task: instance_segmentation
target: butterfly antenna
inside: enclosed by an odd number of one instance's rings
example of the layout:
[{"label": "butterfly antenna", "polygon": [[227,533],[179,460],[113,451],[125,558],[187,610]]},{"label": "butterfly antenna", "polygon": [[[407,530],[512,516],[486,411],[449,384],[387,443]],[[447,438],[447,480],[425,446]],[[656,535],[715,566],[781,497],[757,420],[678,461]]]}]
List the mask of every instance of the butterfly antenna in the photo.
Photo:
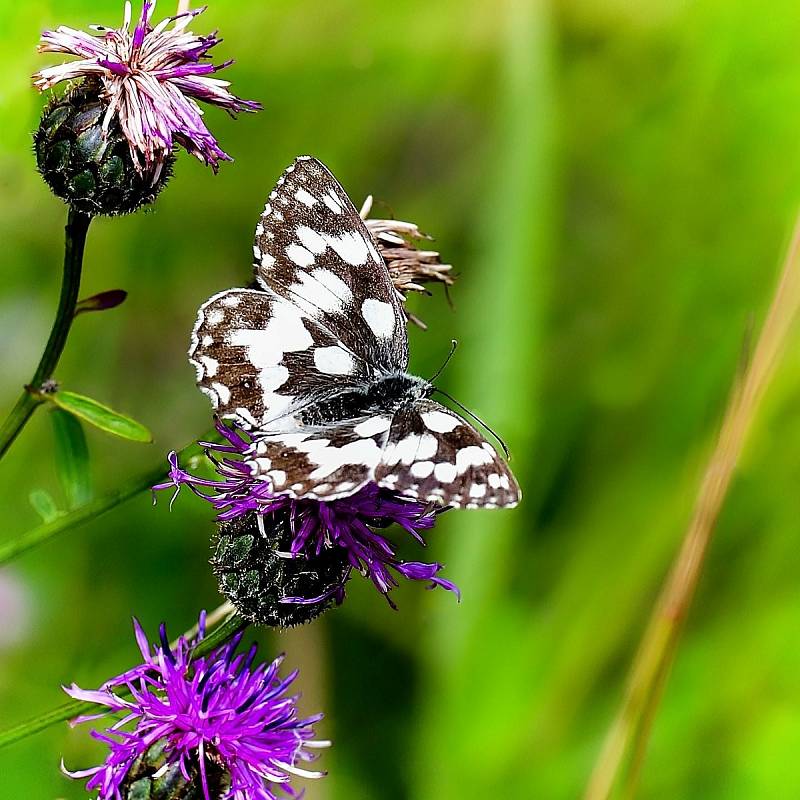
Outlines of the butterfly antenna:
[{"label": "butterfly antenna", "polygon": [[457,349],[458,345],[458,341],[454,339],[451,342],[451,349],[447,357],[442,365],[436,372],[429,380],[431,384],[440,376],[449,363]]},{"label": "butterfly antenna", "polygon": [[495,438],[502,448],[508,461],[511,457],[510,452],[506,444],[499,434],[479,417],[446,392],[438,388],[434,388],[434,391],[438,392],[448,399],[469,417],[475,421]]}]

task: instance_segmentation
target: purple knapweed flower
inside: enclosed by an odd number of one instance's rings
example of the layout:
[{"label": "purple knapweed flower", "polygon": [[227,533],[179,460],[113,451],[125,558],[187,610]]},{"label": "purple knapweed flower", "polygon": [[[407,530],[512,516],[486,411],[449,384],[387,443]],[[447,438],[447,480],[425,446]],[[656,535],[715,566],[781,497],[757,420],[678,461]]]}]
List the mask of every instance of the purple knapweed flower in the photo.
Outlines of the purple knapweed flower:
[{"label": "purple knapweed flower", "polygon": [[103,764],[86,770],[65,771],[71,778],[88,778],[87,791],[98,791],[98,800],[120,800],[133,768],[137,768],[155,745],[163,744],[164,764],[152,778],[157,779],[170,768],[187,782],[196,781],[206,800],[278,800],[279,796],[298,797],[290,782],[295,775],[313,779],[325,775],[300,768],[297,763],[315,760],[315,749],[330,746],[330,742],[317,740],[312,727],[323,715],[299,719],[295,697],[286,693],[298,672],[279,677],[282,657],[254,668],[256,644],[245,654],[235,654],[243,632],[206,657],[193,657],[194,647],[204,637],[205,613],[200,615],[197,638],[190,643],[182,635],[174,647],[169,644],[163,623],[160,629],[160,643],[151,647],[138,621],[134,619],[135,637],[144,662],[107,682],[97,691],[84,690],[74,685],[64,689],[70,697],[102,706],[107,710],[73,719],[73,725],[110,716],[110,726],[103,731],[92,730],[92,736],[108,745],[110,753]]},{"label": "purple knapweed flower", "polygon": [[[428,581],[431,587],[440,586],[460,596],[456,584],[437,576],[444,566],[438,563],[409,562],[399,559],[392,544],[381,531],[396,523],[424,547],[423,532],[434,527],[436,517],[443,509],[419,502],[372,483],[366,485],[351,496],[326,502],[309,499],[297,499],[273,493],[270,482],[252,475],[251,468],[243,459],[254,452],[257,441],[240,428],[228,426],[217,420],[217,429],[227,443],[202,442],[217,472],[216,479],[204,479],[193,475],[180,468],[176,452],[169,453],[169,481],[153,486],[154,490],[176,489],[173,501],[181,486],[186,485],[197,495],[211,503],[218,513],[218,519],[222,523],[253,512],[267,520],[270,515],[289,512],[293,536],[289,551],[283,555],[289,558],[310,558],[330,547],[344,547],[351,568],[370,578],[377,589],[386,596],[398,583],[393,572],[407,579]],[[344,583],[327,588],[325,595],[310,598],[286,597],[281,602],[314,604],[330,596],[340,602],[344,597]]]},{"label": "purple knapweed flower", "polygon": [[221,41],[216,34],[200,36],[187,31],[187,26],[204,8],[188,11],[166,19],[153,27],[151,21],[156,4],[155,0],[145,0],[137,23],[131,31],[132,14],[131,3],[126,0],[123,24],[119,29],[92,25],[93,34],[63,26],[43,33],[38,51],[72,55],[80,59],[41,70],[33,76],[35,86],[42,92],[65,80],[92,79],[100,82],[102,99],[107,103],[103,124],[104,131],[108,131],[113,120],[117,119],[129,145],[132,158],[140,171],[158,175],[176,143],[216,171],[219,160],[232,160],[221,148],[205,124],[197,100],[224,108],[232,115],[262,108],[258,102],[241,100],[229,91],[229,83],[211,76],[230,65],[230,60],[216,66],[209,62],[209,51]]}]

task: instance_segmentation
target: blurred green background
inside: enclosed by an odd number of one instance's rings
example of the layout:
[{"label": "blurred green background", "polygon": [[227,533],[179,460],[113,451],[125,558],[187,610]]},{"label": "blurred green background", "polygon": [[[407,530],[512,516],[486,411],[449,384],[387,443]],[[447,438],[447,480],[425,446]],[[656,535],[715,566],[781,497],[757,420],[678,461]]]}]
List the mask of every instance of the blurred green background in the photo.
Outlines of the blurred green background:
[{"label": "blurred green background", "polygon": [[[57,375],[64,386],[105,401],[151,426],[157,441],[144,447],[89,432],[96,492],[109,490],[207,429],[210,412],[184,356],[196,308],[212,292],[248,281],[254,225],[266,195],[282,170],[298,153],[313,153],[330,165],[356,202],[373,192],[389,213],[418,222],[460,272],[452,311],[442,296],[411,301],[431,330],[412,333],[412,370],[431,375],[456,337],[462,345],[440,384],[504,433],[527,497],[517,511],[448,513],[431,537],[431,553],[464,591],[461,606],[448,593],[408,585],[395,592],[396,614],[364,580],[353,579],[346,604],[307,628],[287,634],[258,633],[266,654],[287,650],[308,710],[325,709],[324,733],[336,741],[323,763],[331,775],[308,788],[308,800],[578,798],[621,694],[625,674],[658,587],[681,538],[749,327],[764,315],[800,192],[800,14],[789,0],[669,0],[358,2],[351,0],[214,1],[193,30],[221,30],[236,92],[264,102],[265,112],[234,122],[215,109],[206,117],[235,162],[214,175],[184,154],[154,212],[94,224],[88,246],[83,295],[120,287],[131,294],[121,309],[79,318]],[[657,723],[641,786],[641,798],[800,798],[800,560],[797,483],[800,478],[800,343],[795,339],[765,405],[726,507]],[[162,618],[176,634],[220,601],[207,562],[213,525],[208,507],[186,494],[170,514],[165,497],[154,509],[147,494],[0,570],[0,727],[62,703],[61,683],[93,687],[137,658],[128,620],[135,613],[152,632]],[[55,60],[34,54],[40,29],[58,24],[119,23],[123,4],[116,0],[0,1],[0,366],[0,408],[9,410],[45,342],[57,298],[65,211],[35,174],[30,138],[43,103],[28,83],[32,71]],[[83,786],[58,774],[60,756],[75,769],[102,757],[85,732],[61,725],[0,752],[0,797],[45,800],[85,797]],[[50,420],[40,411],[0,467],[4,541],[38,524],[27,494],[40,486],[59,498]]]}]

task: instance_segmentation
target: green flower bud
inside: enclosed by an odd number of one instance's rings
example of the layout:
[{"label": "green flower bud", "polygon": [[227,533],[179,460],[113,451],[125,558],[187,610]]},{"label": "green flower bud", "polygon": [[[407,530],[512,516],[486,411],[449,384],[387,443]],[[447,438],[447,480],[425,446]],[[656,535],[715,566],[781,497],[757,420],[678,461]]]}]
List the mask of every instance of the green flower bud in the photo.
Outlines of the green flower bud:
[{"label": "green flower bud", "polygon": [[175,158],[171,155],[143,172],[133,159],[128,143],[115,116],[106,131],[102,129],[107,106],[101,97],[99,85],[87,80],[61,97],[53,97],[44,110],[38,130],[34,134],[35,152],[39,171],[54,194],[86,215],[116,215],[130,213],[142,206],[153,202],[170,177]]},{"label": "green flower bud", "polygon": [[[306,623],[323,613],[335,600],[330,588],[344,584],[350,569],[346,550],[339,546],[326,548],[318,555],[308,557],[301,554],[294,558],[287,555],[294,537],[290,513],[288,509],[259,517],[255,514],[248,514],[219,524],[211,565],[219,581],[220,591],[227,597],[242,617],[256,624],[280,627],[290,627]],[[279,602],[286,597],[323,598],[317,602],[300,604]]]}]

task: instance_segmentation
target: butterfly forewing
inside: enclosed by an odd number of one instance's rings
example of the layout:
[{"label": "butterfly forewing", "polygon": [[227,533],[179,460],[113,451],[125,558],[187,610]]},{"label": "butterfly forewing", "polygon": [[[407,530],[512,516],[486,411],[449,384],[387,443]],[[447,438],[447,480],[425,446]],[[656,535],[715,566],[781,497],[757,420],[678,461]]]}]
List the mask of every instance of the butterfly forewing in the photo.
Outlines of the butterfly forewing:
[{"label": "butterfly forewing", "polygon": [[262,291],[235,289],[215,295],[200,308],[188,357],[196,369],[199,387],[211,398],[213,406],[221,416],[235,419],[247,428],[259,430],[343,386],[369,378],[370,368],[363,360],[342,346],[340,342],[320,325],[308,318],[297,306],[278,296]]},{"label": "butterfly forewing", "polygon": [[400,298],[392,283],[384,262],[365,224],[336,179],[322,163],[310,157],[300,157],[286,170],[269,198],[257,227],[254,248],[256,278],[262,286],[293,303],[337,337],[345,347],[371,364],[386,371],[405,370],[408,361],[407,332]]},{"label": "butterfly forewing", "polygon": [[407,405],[395,413],[385,449],[375,473],[377,483],[407,496],[448,506],[476,508],[513,507],[519,500],[519,488],[512,474],[493,446],[477,431],[456,413],[434,401],[423,399]]}]

